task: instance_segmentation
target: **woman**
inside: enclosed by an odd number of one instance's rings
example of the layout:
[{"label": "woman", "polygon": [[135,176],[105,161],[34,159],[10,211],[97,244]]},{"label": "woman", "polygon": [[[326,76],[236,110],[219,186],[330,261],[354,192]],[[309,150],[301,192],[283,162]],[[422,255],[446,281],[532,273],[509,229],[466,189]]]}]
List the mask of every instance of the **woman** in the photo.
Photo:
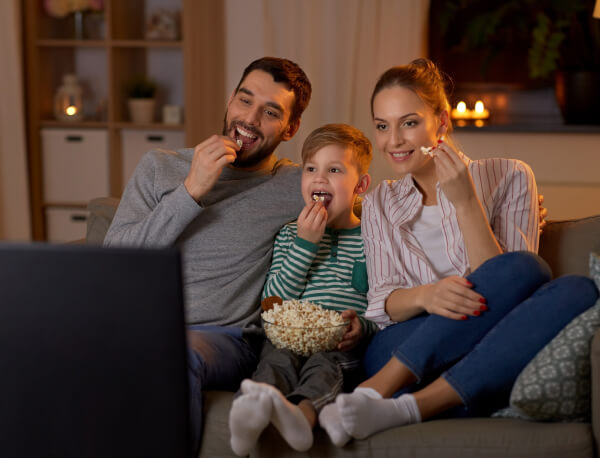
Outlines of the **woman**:
[{"label": "woman", "polygon": [[531,169],[520,161],[505,159],[472,161],[456,148],[447,135],[451,132],[450,108],[444,88],[444,80],[432,61],[420,58],[405,66],[391,68],[380,77],[371,99],[376,145],[400,180],[383,183],[364,199],[362,224],[369,279],[369,305],[366,315],[383,329],[374,337],[364,358],[368,378],[351,393],[341,395],[321,412],[319,420],[337,446],[342,446],[352,437],[360,439],[387,428],[420,422],[436,416],[482,416],[508,404],[511,386],[524,366],[567,323],[594,303],[598,294],[593,282],[585,277],[569,276],[550,281],[551,273],[545,262],[534,254],[538,247],[538,210],[536,184]]}]

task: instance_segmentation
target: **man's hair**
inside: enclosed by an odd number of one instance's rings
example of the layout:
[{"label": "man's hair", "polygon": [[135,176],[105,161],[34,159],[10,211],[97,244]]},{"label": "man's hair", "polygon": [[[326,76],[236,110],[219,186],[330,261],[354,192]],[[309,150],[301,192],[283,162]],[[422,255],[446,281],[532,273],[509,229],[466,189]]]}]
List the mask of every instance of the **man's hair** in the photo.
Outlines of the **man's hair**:
[{"label": "man's hair", "polygon": [[310,100],[312,89],[311,84],[307,76],[301,68],[295,63],[287,59],[272,57],[264,57],[251,62],[245,69],[235,91],[237,93],[242,83],[248,74],[255,70],[260,70],[270,74],[276,83],[285,83],[294,93],[295,99],[289,122],[291,123],[299,120]]},{"label": "man's hair", "polygon": [[338,145],[344,148],[350,148],[352,151],[352,157],[360,175],[367,173],[372,159],[372,144],[362,131],[352,126],[345,124],[327,124],[312,131],[306,139],[303,145],[301,158],[303,163],[307,162],[317,151],[328,145]]}]

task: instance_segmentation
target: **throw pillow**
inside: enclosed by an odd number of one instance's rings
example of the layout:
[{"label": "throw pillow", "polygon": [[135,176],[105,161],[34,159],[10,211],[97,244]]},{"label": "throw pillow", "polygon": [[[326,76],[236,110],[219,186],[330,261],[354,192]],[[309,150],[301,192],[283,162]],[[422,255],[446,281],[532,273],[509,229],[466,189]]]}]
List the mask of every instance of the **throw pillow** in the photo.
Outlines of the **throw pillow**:
[{"label": "throw pillow", "polygon": [[[546,345],[524,369],[516,380],[511,393],[510,402],[511,409],[505,409],[496,415],[526,418],[544,421],[590,421],[591,387],[590,347],[592,337],[600,325],[600,299],[595,305],[575,318],[550,342]],[[590,256],[590,274],[600,289],[600,256],[592,252]]]}]

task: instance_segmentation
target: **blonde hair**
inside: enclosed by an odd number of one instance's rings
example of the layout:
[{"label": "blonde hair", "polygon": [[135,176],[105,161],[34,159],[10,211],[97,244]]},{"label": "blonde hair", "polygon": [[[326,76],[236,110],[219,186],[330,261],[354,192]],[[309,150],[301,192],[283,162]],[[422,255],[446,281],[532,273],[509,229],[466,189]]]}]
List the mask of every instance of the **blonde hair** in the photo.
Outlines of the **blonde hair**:
[{"label": "blonde hair", "polygon": [[362,131],[352,126],[345,124],[327,124],[312,131],[306,139],[302,148],[302,162],[305,163],[319,150],[328,145],[338,145],[352,150],[352,157],[360,175],[367,173],[372,159],[372,144]]}]

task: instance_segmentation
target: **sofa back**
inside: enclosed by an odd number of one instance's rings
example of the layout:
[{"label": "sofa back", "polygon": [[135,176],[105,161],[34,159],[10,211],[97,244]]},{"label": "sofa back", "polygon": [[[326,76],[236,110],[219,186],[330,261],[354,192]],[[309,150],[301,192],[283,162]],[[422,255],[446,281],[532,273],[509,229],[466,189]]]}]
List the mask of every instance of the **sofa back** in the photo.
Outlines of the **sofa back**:
[{"label": "sofa back", "polygon": [[[585,218],[559,221],[549,221],[541,236],[539,253],[549,264],[555,277],[567,274],[589,275],[589,254],[591,250],[600,253],[600,215]],[[89,202],[88,209],[90,213],[88,220],[86,242],[90,244],[102,244],[106,233],[118,206],[119,200],[115,198],[97,198]]]}]

